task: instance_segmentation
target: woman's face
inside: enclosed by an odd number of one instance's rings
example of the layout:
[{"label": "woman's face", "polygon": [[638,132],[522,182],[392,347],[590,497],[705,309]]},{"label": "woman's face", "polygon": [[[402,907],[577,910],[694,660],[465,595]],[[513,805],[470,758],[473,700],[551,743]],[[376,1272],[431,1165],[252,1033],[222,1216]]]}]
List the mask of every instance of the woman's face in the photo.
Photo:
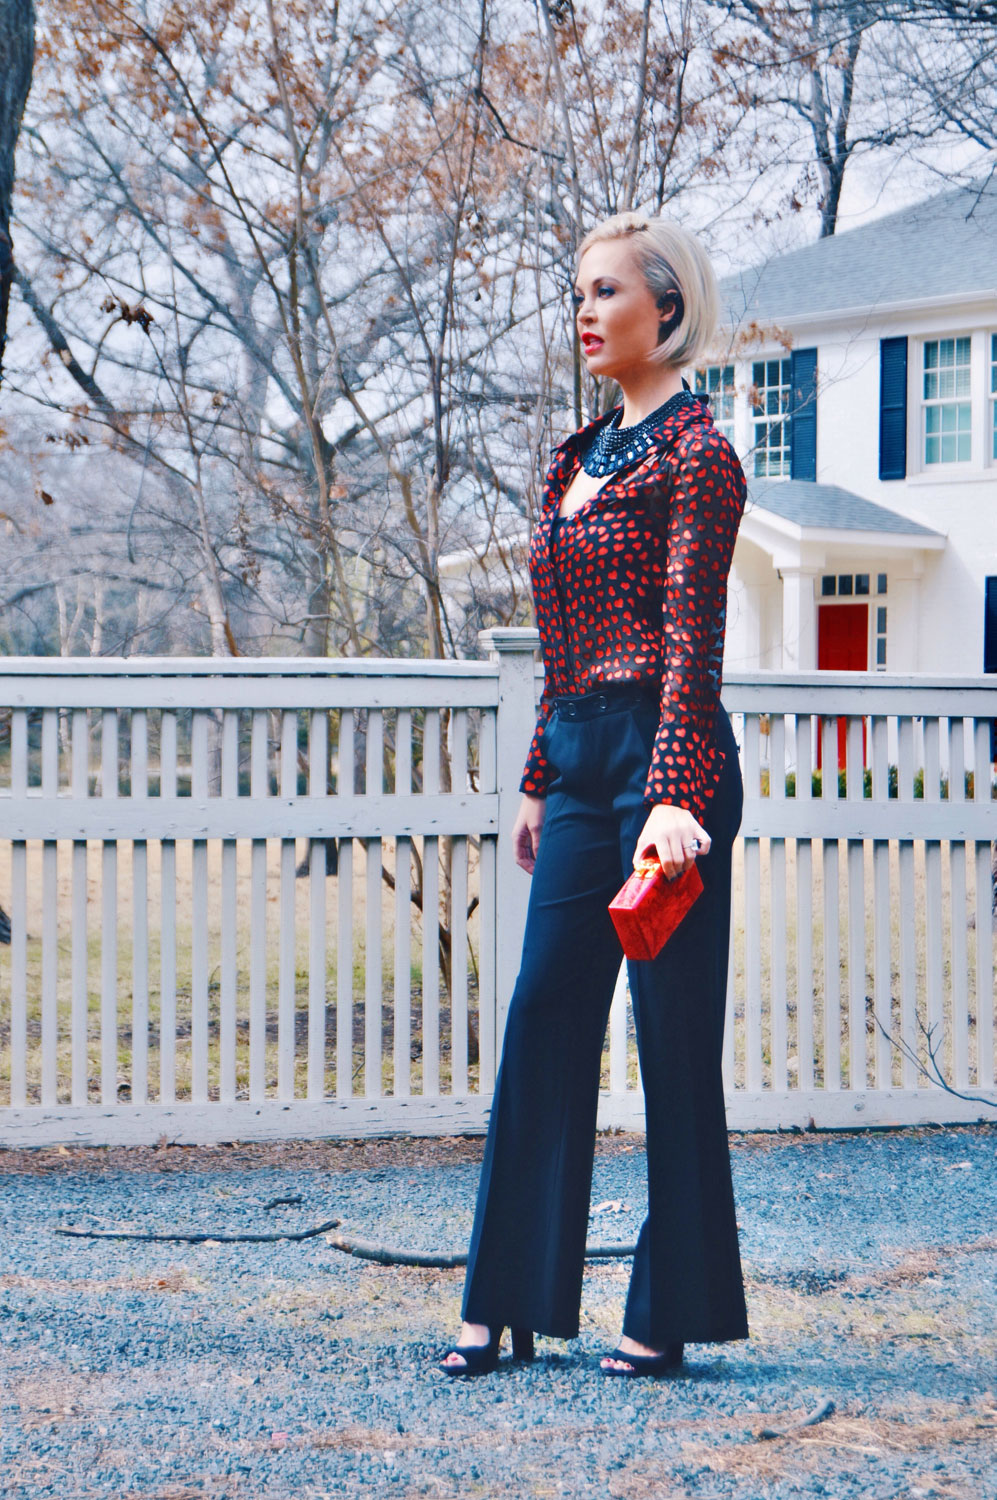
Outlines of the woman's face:
[{"label": "woman's face", "polygon": [[630,245],[625,239],[596,242],[585,252],[579,264],[574,291],[578,332],[588,370],[593,375],[625,380],[626,373],[647,362],[657,346],[661,321],[669,316],[670,308],[667,304],[664,313],[657,306]]}]

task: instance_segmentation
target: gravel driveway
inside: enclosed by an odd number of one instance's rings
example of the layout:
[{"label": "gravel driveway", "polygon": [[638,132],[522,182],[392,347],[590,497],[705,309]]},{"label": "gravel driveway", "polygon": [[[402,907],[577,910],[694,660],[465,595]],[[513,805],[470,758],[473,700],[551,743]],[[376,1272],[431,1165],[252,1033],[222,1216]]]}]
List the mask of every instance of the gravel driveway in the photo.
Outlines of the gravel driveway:
[{"label": "gravel driveway", "polygon": [[[630,1262],[591,1264],[586,1277],[582,1337],[571,1345],[541,1339],[537,1363],[473,1381],[449,1381],[432,1363],[457,1325],[462,1272],[392,1268],[352,1260],[317,1238],[297,1242],[177,1244],[59,1238],[56,1226],[235,1233],[299,1230],[336,1216],[347,1233],[427,1250],[466,1248],[481,1142],[460,1140],[187,1149],[0,1152],[0,1492],[6,1500],[291,1500],[366,1495],[401,1497],[737,1497],[992,1500],[997,1496],[997,1126],[857,1135],[748,1136],[731,1140],[753,1338],[739,1345],[691,1347],[683,1375],[658,1382],[606,1381],[595,1369],[598,1353],[614,1344]],[[599,1139],[590,1240],[632,1239],[641,1216],[645,1165],[642,1139],[620,1135]],[[762,1429],[784,1430],[828,1400],[835,1409],[815,1425],[765,1440]]]}]

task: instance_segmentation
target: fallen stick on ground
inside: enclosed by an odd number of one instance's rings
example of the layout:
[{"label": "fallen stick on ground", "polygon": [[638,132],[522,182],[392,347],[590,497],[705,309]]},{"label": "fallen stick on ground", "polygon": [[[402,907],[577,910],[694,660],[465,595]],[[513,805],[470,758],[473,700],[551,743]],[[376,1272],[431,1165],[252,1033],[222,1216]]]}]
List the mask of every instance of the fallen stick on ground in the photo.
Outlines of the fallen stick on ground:
[{"label": "fallen stick on ground", "polygon": [[335,1219],[321,1223],[306,1230],[269,1233],[228,1234],[215,1232],[165,1233],[110,1230],[89,1230],[59,1227],[54,1231],[57,1235],[84,1238],[101,1238],[150,1242],[219,1243],[258,1243],[284,1241],[299,1241],[318,1236],[338,1227],[340,1221]]},{"label": "fallen stick on ground", "polygon": [[[387,1265],[439,1268],[457,1268],[467,1265],[467,1253],[425,1252],[412,1251],[331,1232],[325,1236],[327,1244],[349,1255]],[[586,1259],[626,1258],[634,1255],[636,1246],[632,1244],[604,1244],[586,1248]]]},{"label": "fallen stick on ground", "polygon": [[[450,1269],[467,1265],[467,1253],[423,1252],[388,1246],[382,1243],[333,1233],[341,1222],[335,1218],[299,1232],[229,1234],[208,1231],[167,1233],[57,1227],[54,1232],[65,1237],[116,1239],[145,1242],[222,1243],[267,1243],[281,1241],[299,1241],[323,1235],[330,1246],[354,1257],[388,1265]],[[587,1247],[586,1260],[628,1258],[635,1253],[636,1245],[621,1243]]]},{"label": "fallen stick on ground", "polygon": [[824,1398],[812,1412],[804,1418],[782,1429],[766,1428],[762,1429],[757,1435],[757,1441],[781,1438],[808,1427],[816,1425],[834,1412],[835,1408],[834,1402],[829,1398]]},{"label": "fallen stick on ground", "polygon": [[330,1233],[325,1236],[325,1241],[331,1247],[352,1256],[386,1265],[439,1268],[451,1268],[466,1265],[467,1255],[460,1253],[455,1254],[411,1251],[392,1247],[376,1242]]}]

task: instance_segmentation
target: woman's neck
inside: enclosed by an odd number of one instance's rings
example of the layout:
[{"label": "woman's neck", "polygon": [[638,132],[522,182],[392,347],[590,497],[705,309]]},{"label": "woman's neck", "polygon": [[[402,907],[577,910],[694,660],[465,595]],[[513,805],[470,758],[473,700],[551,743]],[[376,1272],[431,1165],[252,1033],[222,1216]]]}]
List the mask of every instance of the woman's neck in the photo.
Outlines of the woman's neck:
[{"label": "woman's neck", "polygon": [[620,427],[628,427],[638,423],[683,389],[681,372],[672,365],[645,365],[618,382],[623,395],[623,410]]}]

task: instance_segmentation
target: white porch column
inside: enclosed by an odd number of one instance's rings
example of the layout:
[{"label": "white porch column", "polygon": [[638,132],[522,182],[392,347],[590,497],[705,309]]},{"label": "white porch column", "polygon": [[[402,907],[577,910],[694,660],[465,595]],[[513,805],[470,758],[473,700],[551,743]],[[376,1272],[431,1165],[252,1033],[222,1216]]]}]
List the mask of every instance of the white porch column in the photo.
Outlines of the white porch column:
[{"label": "white porch column", "polygon": [[779,570],[782,581],[782,671],[815,671],[817,664],[816,607],[814,582],[819,570],[809,567],[781,566]]}]

